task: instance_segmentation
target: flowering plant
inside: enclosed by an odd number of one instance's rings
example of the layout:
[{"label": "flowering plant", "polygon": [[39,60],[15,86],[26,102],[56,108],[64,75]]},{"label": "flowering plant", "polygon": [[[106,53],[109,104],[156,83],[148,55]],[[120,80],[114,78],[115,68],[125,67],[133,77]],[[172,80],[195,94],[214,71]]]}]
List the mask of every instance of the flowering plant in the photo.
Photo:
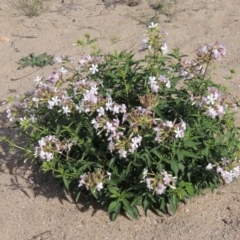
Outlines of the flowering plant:
[{"label": "flowering plant", "polygon": [[[27,137],[28,142],[24,148],[24,159],[39,162],[43,171],[51,171],[55,177],[59,178],[67,189],[77,194],[77,199],[83,195],[95,199],[105,206],[113,221],[123,209],[133,218],[137,218],[139,214],[137,206],[142,206],[145,213],[150,209],[157,213],[177,210],[178,202],[200,193],[206,187],[214,189],[221,183],[229,183],[239,175],[239,133],[234,123],[233,109],[237,107],[236,101],[219,85],[213,82],[208,74],[208,69],[214,59],[222,58],[226,51],[222,44],[207,44],[198,49],[196,58],[190,61],[180,54],[179,49],[174,49],[172,53],[167,55],[168,48],[165,39],[165,33],[160,33],[157,24],[151,23],[143,40],[140,51],[148,51],[144,59],[135,60],[132,52],[124,52],[102,55],[98,55],[94,45],[94,54],[82,56],[78,63],[78,68],[70,69],[67,64],[72,58],[60,56],[56,59],[62,68],[47,78],[39,77],[35,79],[36,89],[20,97],[8,105],[7,114],[10,121],[15,121],[18,127]],[[5,137],[6,141],[15,146],[15,144]]]}]

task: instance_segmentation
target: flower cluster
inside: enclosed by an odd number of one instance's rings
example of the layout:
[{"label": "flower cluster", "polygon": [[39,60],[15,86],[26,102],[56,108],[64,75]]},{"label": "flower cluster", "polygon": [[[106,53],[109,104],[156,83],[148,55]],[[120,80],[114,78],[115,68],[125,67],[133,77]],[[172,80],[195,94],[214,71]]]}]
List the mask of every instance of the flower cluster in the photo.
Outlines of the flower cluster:
[{"label": "flower cluster", "polygon": [[56,63],[60,64],[64,64],[68,62],[73,62],[74,61],[74,57],[73,57],[70,55],[61,55],[55,58]]},{"label": "flower cluster", "polygon": [[226,50],[224,46],[220,44],[216,43],[212,43],[210,44],[206,44],[200,47],[197,51],[197,58],[192,60],[189,60],[185,59],[181,60],[181,66],[178,71],[179,71],[179,76],[185,77],[187,79],[192,79],[196,76],[204,76],[206,72],[208,65],[212,59],[216,59],[219,60],[226,55]]},{"label": "flower cluster", "polygon": [[85,55],[81,57],[78,62],[79,68],[79,70],[86,69],[88,70],[93,74],[97,73],[99,71],[98,67],[98,63],[99,64],[104,62],[104,57],[102,56],[97,56]]},{"label": "flower cluster", "polygon": [[163,75],[161,75],[157,78],[153,76],[150,76],[149,79],[148,83],[150,87],[151,91],[156,93],[158,92],[160,87],[163,85],[168,88],[172,87],[171,86],[170,79]]},{"label": "flower cluster", "polygon": [[200,47],[197,51],[197,55],[199,59],[203,59],[208,60],[215,59],[219,60],[226,55],[226,49],[222,44],[214,43],[209,43],[211,44],[206,44]]},{"label": "flower cluster", "polygon": [[240,170],[239,166],[234,167],[232,170],[228,171],[224,170],[222,167],[218,166],[217,168],[217,172],[220,174],[224,181],[228,184],[231,182],[240,175]]},{"label": "flower cluster", "polygon": [[230,183],[240,175],[240,167],[238,166],[231,167],[231,165],[232,161],[230,159],[222,158],[221,166],[218,164],[212,165],[210,162],[206,167],[207,170],[212,170],[212,169],[216,170],[217,173],[221,175],[221,177],[225,182],[225,183],[229,184]]},{"label": "flower cluster", "polygon": [[150,191],[152,191],[158,195],[160,195],[164,193],[168,186],[169,187],[175,190],[175,184],[177,180],[177,177],[174,177],[166,171],[164,169],[161,173],[157,174],[148,173],[148,169],[146,167],[143,171],[143,178],[146,183],[147,187]]},{"label": "flower cluster", "polygon": [[21,119],[19,118],[24,118],[24,117],[26,118],[27,107],[28,105],[26,101],[17,101],[17,102],[11,105],[8,105],[7,107],[6,114],[7,112],[7,117],[9,120],[11,122],[17,119],[17,117],[19,121]]},{"label": "flower cluster", "polygon": [[200,75],[204,75],[206,70],[202,63],[196,60],[192,60],[184,59],[181,62],[181,68],[179,70],[179,76],[185,77],[185,79],[192,79],[196,76]]},{"label": "flower cluster", "polygon": [[163,30],[163,34],[160,34],[158,28],[158,24],[156,23],[151,22],[151,24],[149,25],[147,33],[142,40],[142,42],[141,47],[139,51],[141,51],[150,50],[155,48],[160,50],[163,55],[167,54],[168,50],[167,44],[163,38],[166,34]]},{"label": "flower cluster", "polygon": [[217,88],[213,87],[208,87],[207,95],[202,97],[193,97],[193,95],[190,99],[192,103],[192,104],[196,104],[196,106],[206,109],[205,114],[211,117],[212,118],[220,117],[224,115],[229,107],[234,108],[237,106],[229,101],[228,102],[227,95],[219,91]]},{"label": "flower cluster", "polygon": [[182,138],[185,136],[186,124],[181,118],[181,122],[180,123],[176,123],[176,121],[172,122],[173,121],[166,121],[160,120],[157,125],[157,126],[152,129],[156,132],[156,134],[155,141],[160,142],[161,142],[167,138],[169,137],[172,138],[172,134],[175,134],[175,138]]},{"label": "flower cluster", "polygon": [[40,146],[35,147],[35,152],[34,154],[35,158],[40,157],[40,159],[48,161],[51,161],[54,157],[54,153],[62,153],[62,152],[67,150],[68,148],[68,146],[65,141],[60,141],[60,140],[56,138],[56,136],[49,135],[49,136],[42,137],[38,142],[38,145]]},{"label": "flower cluster", "polygon": [[82,174],[79,181],[78,187],[82,187],[84,186],[87,190],[91,189],[94,191],[96,191],[96,189],[99,193],[104,186],[104,183],[110,180],[111,178],[111,173],[107,171],[105,175],[101,168],[96,170],[98,171],[94,172],[90,173],[90,172]]}]

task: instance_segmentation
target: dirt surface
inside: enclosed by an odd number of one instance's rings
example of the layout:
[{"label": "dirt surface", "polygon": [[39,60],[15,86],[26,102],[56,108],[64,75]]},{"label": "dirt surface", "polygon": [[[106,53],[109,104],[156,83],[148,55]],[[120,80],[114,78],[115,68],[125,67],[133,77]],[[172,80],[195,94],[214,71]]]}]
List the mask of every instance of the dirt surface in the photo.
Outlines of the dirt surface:
[{"label": "dirt surface", "polygon": [[[17,60],[33,52],[37,55],[45,52],[56,57],[62,54],[72,55],[77,59],[83,52],[75,43],[78,38],[82,38],[86,32],[99,39],[98,44],[105,52],[127,49],[137,52],[143,35],[147,26],[153,17],[158,18],[160,25],[168,34],[167,43],[170,49],[178,46],[182,52],[192,56],[199,45],[217,41],[226,45],[227,55],[225,59],[217,63],[213,77],[216,82],[227,84],[230,92],[237,96],[239,92],[239,61],[240,17],[239,0],[192,0],[166,1],[164,14],[155,12],[148,4],[154,0],[143,0],[138,6],[130,7],[125,4],[113,4],[115,0],[105,0],[105,4],[99,0],[50,0],[45,2],[46,10],[37,17],[27,18],[11,7],[8,0],[1,0],[0,9],[0,80],[1,86],[0,103],[4,102],[7,97],[33,89],[33,79],[37,76],[49,76],[53,70],[59,70],[57,65],[49,66],[42,68],[33,68],[29,67],[18,70]],[[238,181],[218,189],[212,194],[209,192],[189,200],[186,205],[181,205],[179,211],[173,216],[158,217],[150,212],[147,217],[143,216],[136,221],[132,221],[125,216],[119,216],[115,222],[111,222],[100,206],[94,206],[87,210],[82,202],[76,205],[70,197],[64,193],[52,178],[46,178],[42,173],[38,173],[29,167],[17,165],[18,155],[9,155],[7,146],[1,142],[0,153],[0,240],[25,240],[35,239],[39,240],[64,239],[161,239],[177,240],[186,239],[240,239],[240,191]],[[14,137],[15,133],[10,127],[3,112],[7,105],[0,105],[0,135],[8,134]],[[238,71],[232,81],[224,82],[223,78],[232,67]]]}]

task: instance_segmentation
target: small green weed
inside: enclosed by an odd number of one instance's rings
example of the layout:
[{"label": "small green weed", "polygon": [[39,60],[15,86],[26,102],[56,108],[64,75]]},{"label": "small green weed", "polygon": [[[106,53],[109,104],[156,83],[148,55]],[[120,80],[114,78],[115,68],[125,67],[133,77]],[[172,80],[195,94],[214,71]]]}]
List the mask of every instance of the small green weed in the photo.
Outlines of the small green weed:
[{"label": "small green weed", "polygon": [[20,66],[17,68],[20,69],[24,68],[28,66],[35,67],[43,67],[47,65],[52,65],[54,63],[53,56],[54,55],[48,55],[47,53],[43,53],[37,56],[33,53],[32,53],[28,55],[30,56],[22,57],[18,62],[18,63]]},{"label": "small green weed", "polygon": [[110,38],[110,42],[112,45],[117,43],[121,41],[123,39],[120,37],[113,36]]},{"label": "small green weed", "polygon": [[125,0],[124,3],[129,6],[136,6],[140,4],[141,2],[141,0]]},{"label": "small green weed", "polygon": [[11,5],[16,9],[23,13],[25,15],[29,17],[32,17],[37,16],[42,12],[44,8],[43,7],[43,0],[11,0]]}]

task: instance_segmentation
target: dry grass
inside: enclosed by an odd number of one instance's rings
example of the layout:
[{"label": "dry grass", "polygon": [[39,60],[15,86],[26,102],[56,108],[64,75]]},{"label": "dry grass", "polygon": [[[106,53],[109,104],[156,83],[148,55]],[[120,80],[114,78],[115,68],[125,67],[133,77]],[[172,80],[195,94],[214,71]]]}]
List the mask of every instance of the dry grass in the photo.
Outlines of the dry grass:
[{"label": "dry grass", "polygon": [[43,5],[43,0],[11,0],[10,2],[13,7],[14,8],[25,15],[29,17],[32,17],[37,16],[44,10]]}]

